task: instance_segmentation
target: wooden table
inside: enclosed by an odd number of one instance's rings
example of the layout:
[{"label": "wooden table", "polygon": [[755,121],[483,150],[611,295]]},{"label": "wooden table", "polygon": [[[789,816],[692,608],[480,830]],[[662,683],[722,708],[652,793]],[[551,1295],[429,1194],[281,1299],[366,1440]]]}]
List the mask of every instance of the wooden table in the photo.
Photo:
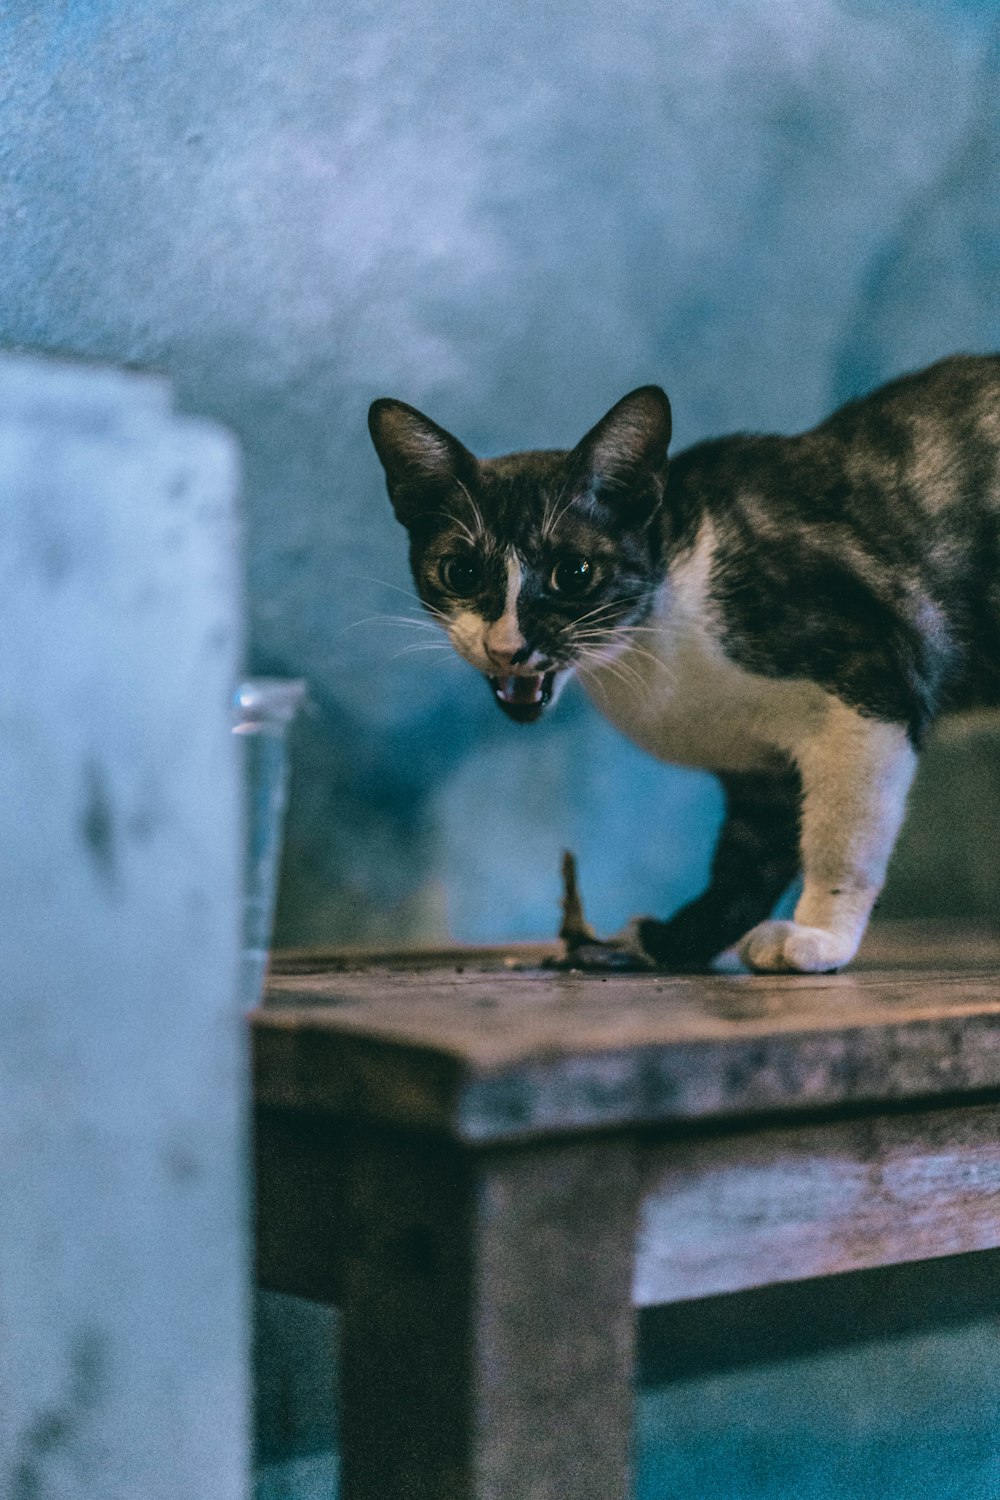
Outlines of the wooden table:
[{"label": "wooden table", "polygon": [[855,968],[840,976],[586,976],[541,970],[542,949],[470,950],[390,957],[291,954],[276,962],[265,1007],[252,1016],[256,1101],[258,1272],[262,1285],[343,1307],[342,1486],[343,1500],[627,1500],[635,1309],[721,1292],[1000,1246],[1000,938],[923,929],[877,929]]}]

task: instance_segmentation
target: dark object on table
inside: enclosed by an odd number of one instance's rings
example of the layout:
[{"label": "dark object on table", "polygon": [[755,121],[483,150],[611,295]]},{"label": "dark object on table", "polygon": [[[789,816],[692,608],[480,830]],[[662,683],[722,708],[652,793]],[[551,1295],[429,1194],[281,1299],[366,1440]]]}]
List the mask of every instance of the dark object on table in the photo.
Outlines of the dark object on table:
[{"label": "dark object on table", "polygon": [[595,932],[586,920],[577,882],[576,860],[571,851],[567,850],[563,854],[561,868],[563,887],[562,909],[563,917],[558,936],[565,943],[568,954],[582,945],[599,941]]},{"label": "dark object on table", "polygon": [[564,945],[563,956],[546,961],[546,966],[555,968],[625,972],[648,970],[654,966],[652,961],[633,951],[617,940],[602,941],[586,920],[577,880],[576,859],[570,850],[563,852],[561,869],[563,885],[562,910],[563,916],[558,935]]}]

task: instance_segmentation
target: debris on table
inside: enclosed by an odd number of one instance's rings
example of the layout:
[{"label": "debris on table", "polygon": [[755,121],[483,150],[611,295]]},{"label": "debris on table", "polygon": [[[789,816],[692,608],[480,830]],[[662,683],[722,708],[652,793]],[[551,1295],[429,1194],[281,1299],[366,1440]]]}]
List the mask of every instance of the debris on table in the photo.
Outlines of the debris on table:
[{"label": "debris on table", "polygon": [[586,920],[578,886],[576,860],[571,851],[567,850],[563,854],[561,868],[563,887],[562,910],[563,916],[558,935],[569,951],[585,943],[591,943],[599,941],[594,930]]},{"label": "debris on table", "polygon": [[586,919],[578,884],[576,860],[572,852],[567,850],[563,853],[561,869],[563,886],[562,909],[563,916],[558,935],[564,945],[564,953],[560,958],[547,961],[546,966],[566,970],[634,972],[654,967],[615,939],[601,940]]}]

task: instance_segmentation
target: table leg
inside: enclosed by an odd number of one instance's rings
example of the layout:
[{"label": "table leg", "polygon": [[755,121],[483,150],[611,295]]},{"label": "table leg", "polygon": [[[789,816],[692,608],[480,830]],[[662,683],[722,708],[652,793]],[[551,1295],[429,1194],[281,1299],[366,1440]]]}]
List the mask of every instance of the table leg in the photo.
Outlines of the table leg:
[{"label": "table leg", "polygon": [[345,1264],[342,1387],[342,1500],[627,1500],[632,1420],[633,1332],[631,1285],[637,1202],[636,1158],[630,1141],[607,1138],[474,1153],[446,1143],[373,1135],[354,1143],[348,1174],[349,1232]]}]

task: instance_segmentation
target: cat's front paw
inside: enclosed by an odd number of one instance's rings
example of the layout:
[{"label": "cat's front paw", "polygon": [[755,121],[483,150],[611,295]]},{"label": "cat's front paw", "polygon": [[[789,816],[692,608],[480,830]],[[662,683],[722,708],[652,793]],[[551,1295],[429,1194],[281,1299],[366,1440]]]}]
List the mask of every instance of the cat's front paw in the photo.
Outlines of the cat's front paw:
[{"label": "cat's front paw", "polygon": [[857,944],[841,935],[825,929],[803,925],[790,920],[768,920],[759,924],[748,932],[739,943],[738,952],[741,959],[751,969],[762,972],[826,973],[839,969],[853,958]]}]

